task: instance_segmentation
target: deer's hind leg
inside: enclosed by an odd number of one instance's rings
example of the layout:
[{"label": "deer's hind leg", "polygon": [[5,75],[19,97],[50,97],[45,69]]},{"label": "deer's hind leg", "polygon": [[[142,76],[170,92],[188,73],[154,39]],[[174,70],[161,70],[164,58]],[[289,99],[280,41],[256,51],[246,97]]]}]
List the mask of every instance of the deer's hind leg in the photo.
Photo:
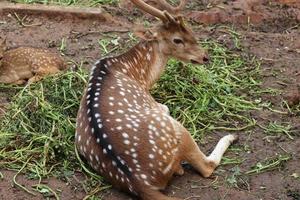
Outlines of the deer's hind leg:
[{"label": "deer's hind leg", "polygon": [[179,154],[181,157],[181,159],[186,161],[192,165],[195,169],[205,177],[209,177],[213,172],[215,168],[219,165],[222,157],[225,152],[230,145],[231,144],[236,140],[237,140],[237,136],[231,134],[225,136],[221,138],[212,153],[208,156],[207,156],[201,151],[196,143],[193,139],[190,134],[181,124],[177,125],[176,131],[180,131],[181,139],[181,143],[179,149]]},{"label": "deer's hind leg", "polygon": [[2,72],[0,75],[0,83],[5,83],[10,84],[12,83],[17,84],[21,84],[25,82],[17,82],[21,79],[20,78],[17,73],[13,70],[9,70],[9,71]]}]

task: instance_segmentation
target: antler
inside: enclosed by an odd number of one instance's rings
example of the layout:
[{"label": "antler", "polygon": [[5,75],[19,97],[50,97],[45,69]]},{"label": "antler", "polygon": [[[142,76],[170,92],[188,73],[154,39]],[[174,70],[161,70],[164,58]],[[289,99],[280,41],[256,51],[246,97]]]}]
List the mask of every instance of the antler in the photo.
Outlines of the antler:
[{"label": "antler", "polygon": [[175,7],[171,5],[165,0],[158,0],[157,2],[163,9],[172,14],[177,15],[185,6],[187,2],[187,0],[183,0],[179,2],[181,3],[176,7]]},{"label": "antler", "polygon": [[164,22],[167,22],[168,20],[168,19],[165,14],[165,13],[156,8],[149,5],[144,2],[145,1],[139,0],[131,0],[131,2],[135,4],[138,7],[144,11],[154,16],[159,18],[160,19]]}]

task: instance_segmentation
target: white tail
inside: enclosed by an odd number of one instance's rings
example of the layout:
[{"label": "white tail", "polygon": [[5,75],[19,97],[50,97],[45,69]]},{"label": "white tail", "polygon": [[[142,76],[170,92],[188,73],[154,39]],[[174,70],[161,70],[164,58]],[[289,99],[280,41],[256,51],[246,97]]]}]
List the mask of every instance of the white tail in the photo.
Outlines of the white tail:
[{"label": "white tail", "polygon": [[[92,70],[88,86],[83,96],[77,118],[76,139],[76,145],[79,151],[87,160],[92,167],[116,187],[135,195],[145,200],[163,200],[172,199],[158,192],[165,187],[174,173],[182,174],[183,170],[180,164],[182,160],[188,161],[205,177],[209,176],[220,162],[222,155],[231,143],[237,138],[233,135],[229,135],[222,138],[211,155],[207,157],[201,152],[187,130],[178,122],[170,116],[167,107],[156,102],[148,91],[162,73],[169,58],[174,57],[183,61],[197,63],[202,63],[208,61],[207,53],[199,47],[191,30],[185,25],[181,16],[175,16],[166,11],[161,11],[139,0],[131,0],[134,4],[143,10],[161,19],[164,23],[149,30],[142,29],[135,32],[143,40],[130,50],[122,55],[103,59],[97,62]],[[180,10],[185,3],[181,3]],[[169,6],[169,10],[173,7]]]}]

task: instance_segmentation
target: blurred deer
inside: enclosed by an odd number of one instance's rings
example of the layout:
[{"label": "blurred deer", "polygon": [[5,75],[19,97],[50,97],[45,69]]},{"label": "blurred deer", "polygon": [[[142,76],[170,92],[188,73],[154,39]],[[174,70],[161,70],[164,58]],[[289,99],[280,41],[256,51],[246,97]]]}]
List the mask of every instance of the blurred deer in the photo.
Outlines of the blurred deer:
[{"label": "blurred deer", "polygon": [[43,77],[47,75],[56,73],[62,70],[66,69],[66,65],[62,58],[57,54],[56,54],[44,49],[28,47],[20,47],[13,49],[7,51],[6,42],[4,39],[0,44],[0,83],[24,84],[28,79],[28,83],[39,81]]},{"label": "blurred deer", "polygon": [[167,10],[161,11],[140,0],[130,0],[140,9],[160,19],[162,23],[151,29],[138,30],[136,34],[141,38],[140,42],[130,50],[119,56],[104,58],[96,62],[91,71],[89,82],[83,96],[77,118],[76,131],[76,146],[80,154],[84,156],[92,167],[115,187],[132,194],[143,200],[176,200],[162,194],[160,190],[164,189],[174,173],[183,175],[184,171],[181,165],[181,161],[187,161],[201,174],[205,177],[209,177],[220,162],[223,154],[229,146],[237,137],[233,135],[227,135],[220,140],[210,156],[206,156],[201,151],[187,130],[182,124],[170,116],[167,106],[157,103],[150,94],[149,90],[164,70],[169,57],[173,57],[185,62],[199,64],[206,63],[209,59],[206,51],[200,48],[192,31],[184,22],[183,17],[174,13],[178,13],[184,6],[186,1],[181,2],[179,7],[166,6],[164,1],[159,1]]}]

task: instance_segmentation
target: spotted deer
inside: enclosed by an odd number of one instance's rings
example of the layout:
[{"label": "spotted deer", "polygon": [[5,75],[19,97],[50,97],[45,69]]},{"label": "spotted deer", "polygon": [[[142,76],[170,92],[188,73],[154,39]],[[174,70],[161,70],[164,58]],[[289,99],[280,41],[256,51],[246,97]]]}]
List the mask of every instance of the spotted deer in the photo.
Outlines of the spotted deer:
[{"label": "spotted deer", "polygon": [[8,50],[6,48],[6,40],[3,40],[0,44],[0,83],[22,84],[26,82],[30,83],[38,81],[47,75],[56,73],[67,68],[67,66],[63,59],[57,54],[45,49],[30,47],[20,47]]},{"label": "spotted deer", "polygon": [[[228,135],[223,137],[209,156],[204,156],[186,128],[179,122],[170,116],[167,106],[157,103],[148,91],[164,70],[169,57],[173,57],[185,62],[189,62],[201,64],[208,61],[207,53],[199,47],[192,31],[184,22],[182,16],[172,14],[174,10],[162,11],[140,0],[130,0],[140,9],[160,19],[163,23],[147,30],[138,30],[137,35],[141,37],[141,41],[131,49],[122,55],[104,58],[96,62],[91,71],[89,82],[82,98],[80,108],[78,112],[75,138],[78,151],[87,161],[91,167],[117,188],[136,196],[143,200],[175,200],[176,198],[167,197],[159,191],[164,189],[174,173],[181,175],[185,172],[181,165],[181,161],[187,161],[201,174],[208,178],[220,163],[222,156],[231,143],[238,138],[234,135]],[[184,7],[185,2],[181,2],[180,8],[176,7],[176,12]]]}]

